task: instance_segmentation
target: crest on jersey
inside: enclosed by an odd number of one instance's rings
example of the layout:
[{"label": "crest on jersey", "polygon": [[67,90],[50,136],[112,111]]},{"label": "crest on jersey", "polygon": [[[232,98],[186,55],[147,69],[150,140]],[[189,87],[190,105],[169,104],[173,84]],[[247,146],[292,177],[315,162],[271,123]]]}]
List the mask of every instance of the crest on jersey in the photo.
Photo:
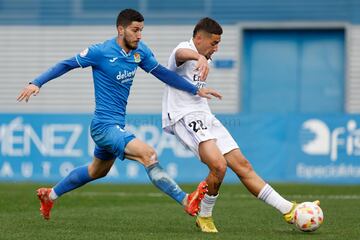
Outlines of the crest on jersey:
[{"label": "crest on jersey", "polygon": [[134,56],[134,61],[137,63],[139,63],[141,60],[140,54],[139,53],[135,53]]},{"label": "crest on jersey", "polygon": [[89,50],[87,47],[85,50],[84,48],[84,50],[80,52],[80,55],[81,57],[85,57],[87,54]]}]

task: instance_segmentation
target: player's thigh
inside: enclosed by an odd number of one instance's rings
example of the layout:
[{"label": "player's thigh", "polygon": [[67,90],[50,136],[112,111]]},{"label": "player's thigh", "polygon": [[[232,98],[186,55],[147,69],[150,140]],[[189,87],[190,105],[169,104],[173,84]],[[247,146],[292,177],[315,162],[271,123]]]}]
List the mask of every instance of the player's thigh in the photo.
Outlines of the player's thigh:
[{"label": "player's thigh", "polygon": [[201,160],[203,162],[211,168],[221,168],[226,167],[226,162],[223,156],[216,143],[217,139],[212,133],[212,129],[211,122],[212,115],[205,113],[197,113],[193,114],[190,114],[181,119],[174,125],[173,129],[176,136],[184,145],[195,153]]},{"label": "player's thigh", "polygon": [[95,157],[96,157],[102,160],[107,160],[111,159],[115,156],[122,160],[124,159],[124,154],[125,146],[136,137],[133,134],[123,129],[117,125],[107,125],[103,124],[101,125],[99,124],[91,128],[91,135],[96,145],[94,153]]},{"label": "player's thigh", "polygon": [[215,171],[225,172],[226,170],[227,164],[225,159],[217,145],[215,139],[209,139],[211,140],[204,141],[199,144],[199,154],[201,161],[207,165],[211,170],[217,170]]},{"label": "player's thigh", "polygon": [[217,118],[213,116],[212,123],[211,131],[213,136],[217,139],[216,143],[222,154],[223,155],[224,155],[236,149],[239,149],[239,146],[229,132]]},{"label": "player's thigh", "polygon": [[125,150],[125,156],[127,159],[134,160],[139,162],[145,166],[148,166],[153,164],[157,162],[157,158],[155,150],[150,146],[144,142],[139,139],[135,138],[136,139],[133,139],[126,145]]},{"label": "player's thigh", "polygon": [[172,128],[173,131],[178,140],[187,148],[193,152],[197,156],[200,158],[199,151],[199,147],[200,143],[210,140],[214,140],[215,138],[211,133],[210,128],[207,124],[206,116],[202,113],[193,113],[185,116],[174,124]]}]

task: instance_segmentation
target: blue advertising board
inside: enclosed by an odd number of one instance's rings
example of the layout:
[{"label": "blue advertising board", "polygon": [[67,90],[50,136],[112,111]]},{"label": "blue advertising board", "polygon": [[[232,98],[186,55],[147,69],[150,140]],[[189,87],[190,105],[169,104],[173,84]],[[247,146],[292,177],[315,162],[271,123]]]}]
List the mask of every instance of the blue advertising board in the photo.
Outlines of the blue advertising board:
[{"label": "blue advertising board", "polygon": [[[268,181],[355,184],[360,182],[360,115],[353,115],[333,114],[329,115],[279,114],[238,114],[234,115],[221,115],[217,116],[228,129],[238,143],[242,151],[252,164],[258,174]],[[77,166],[88,164],[92,159],[94,144],[89,134],[89,126],[92,116],[88,114],[0,114],[0,181],[22,181],[55,182],[67,175],[70,170]],[[168,173],[180,183],[197,182],[205,178],[209,170],[190,151],[186,149],[177,141],[175,137],[164,132],[161,128],[161,115],[128,115],[127,120],[127,129],[133,132],[136,136],[155,148],[161,163]],[[149,183],[148,178],[142,166],[136,162],[125,160],[117,160],[106,178],[99,180],[105,182],[128,183]],[[229,169],[224,182],[238,182],[238,178]]]}]

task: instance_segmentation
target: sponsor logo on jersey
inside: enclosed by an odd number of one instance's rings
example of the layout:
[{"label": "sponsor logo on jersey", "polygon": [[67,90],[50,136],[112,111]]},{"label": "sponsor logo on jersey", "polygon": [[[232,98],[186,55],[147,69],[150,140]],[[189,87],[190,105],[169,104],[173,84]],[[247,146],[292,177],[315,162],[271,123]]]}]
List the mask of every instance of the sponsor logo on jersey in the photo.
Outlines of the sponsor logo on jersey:
[{"label": "sponsor logo on jersey", "polygon": [[206,87],[206,85],[207,85],[205,81],[201,81],[200,78],[201,77],[197,74],[194,74],[193,77],[193,83],[198,89],[201,88]]},{"label": "sponsor logo on jersey", "polygon": [[121,83],[125,83],[133,80],[133,76],[134,77],[136,72],[136,68],[132,71],[123,70],[125,71],[119,71],[117,76],[116,77],[117,80],[121,81]]},{"label": "sponsor logo on jersey", "polygon": [[200,76],[198,74],[194,74],[193,77],[193,81],[200,81]]},{"label": "sponsor logo on jersey", "polygon": [[195,86],[199,89],[202,88],[206,87],[207,83],[205,82],[200,81],[196,82]]},{"label": "sponsor logo on jersey", "polygon": [[85,50],[84,48],[84,50],[80,52],[80,55],[81,57],[85,57],[87,54],[89,50],[87,47]]},{"label": "sponsor logo on jersey", "polygon": [[137,63],[139,63],[141,60],[140,54],[139,53],[135,53],[134,56],[134,61]]},{"label": "sponsor logo on jersey", "polygon": [[115,57],[111,59],[110,58],[109,62],[114,63],[118,58],[119,57]]}]

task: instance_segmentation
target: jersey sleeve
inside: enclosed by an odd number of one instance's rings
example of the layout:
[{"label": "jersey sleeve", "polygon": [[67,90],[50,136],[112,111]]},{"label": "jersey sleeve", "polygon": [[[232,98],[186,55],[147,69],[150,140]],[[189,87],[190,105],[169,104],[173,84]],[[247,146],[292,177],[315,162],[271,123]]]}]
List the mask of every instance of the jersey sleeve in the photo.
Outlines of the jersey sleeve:
[{"label": "jersey sleeve", "polygon": [[144,56],[141,60],[140,65],[139,63],[140,68],[141,68],[145,71],[149,73],[150,72],[159,65],[159,64],[151,50],[145,44],[141,42],[142,46],[141,46]]},{"label": "jersey sleeve", "polygon": [[96,66],[100,60],[101,56],[101,51],[99,43],[94,45],[91,45],[91,46],[85,49],[81,52],[75,56],[76,60],[80,66],[80,67],[85,68],[91,66]]}]

